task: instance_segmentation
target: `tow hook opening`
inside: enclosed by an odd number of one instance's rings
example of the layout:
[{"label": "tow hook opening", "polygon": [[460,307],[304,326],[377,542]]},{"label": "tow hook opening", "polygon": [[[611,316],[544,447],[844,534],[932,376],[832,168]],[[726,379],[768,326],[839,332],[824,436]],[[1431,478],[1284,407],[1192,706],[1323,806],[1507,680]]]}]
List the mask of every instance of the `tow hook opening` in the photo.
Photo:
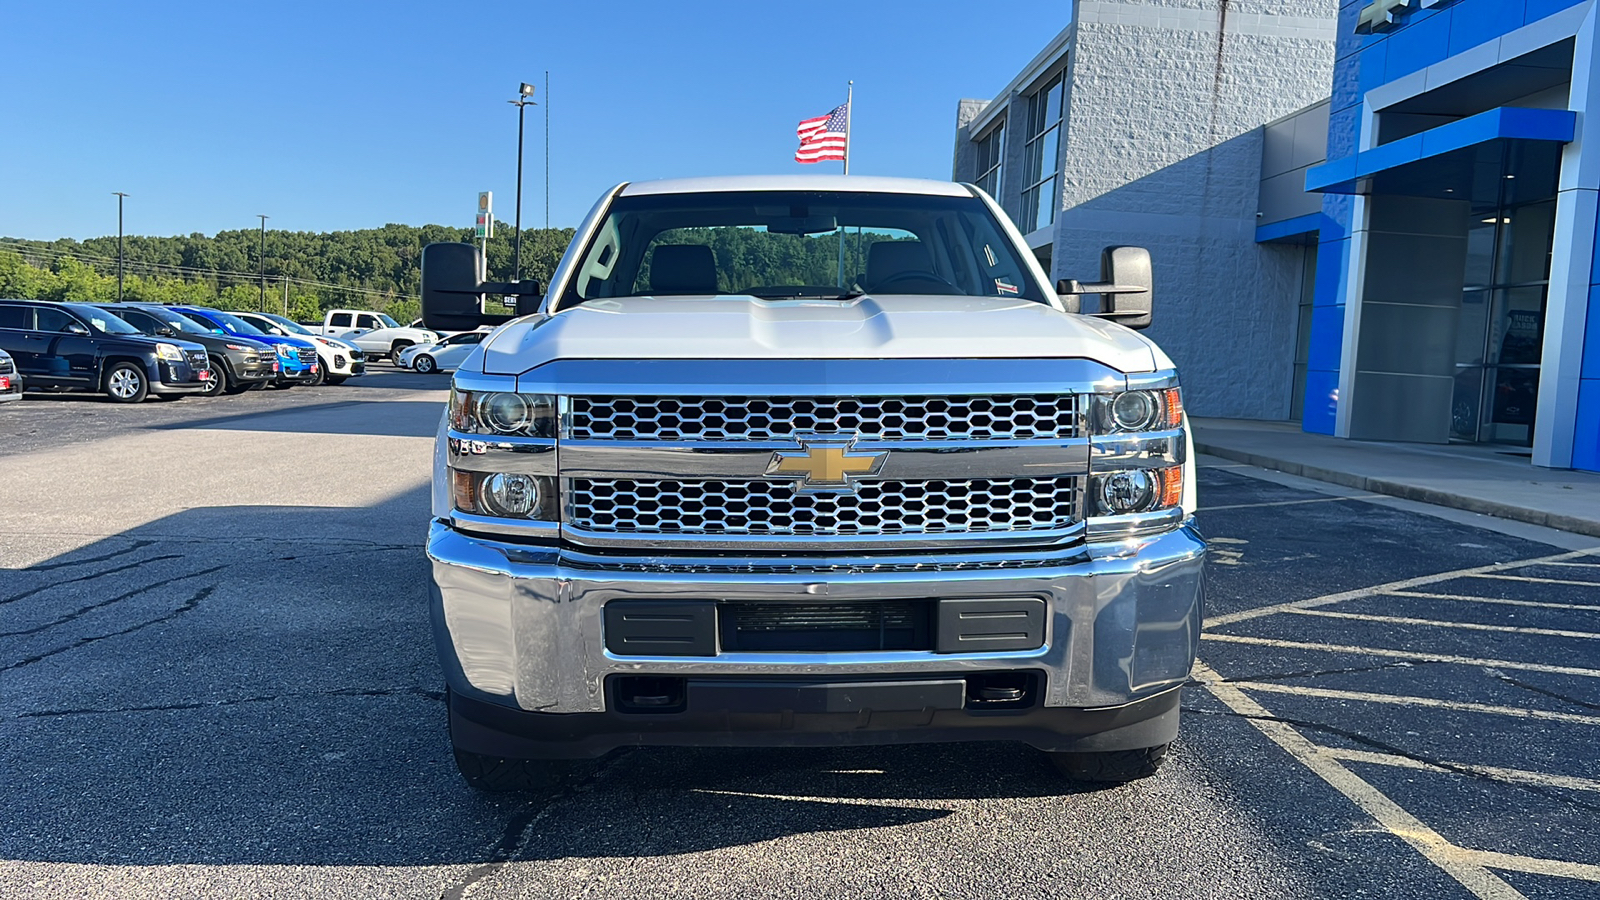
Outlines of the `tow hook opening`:
[{"label": "tow hook opening", "polygon": [[677,713],[686,710],[686,679],[682,677],[636,676],[622,676],[611,679],[613,698],[618,711],[628,713]]},{"label": "tow hook opening", "polygon": [[1034,706],[1038,694],[1036,673],[1026,672],[1001,672],[971,675],[966,678],[966,708],[974,710],[1016,709]]}]

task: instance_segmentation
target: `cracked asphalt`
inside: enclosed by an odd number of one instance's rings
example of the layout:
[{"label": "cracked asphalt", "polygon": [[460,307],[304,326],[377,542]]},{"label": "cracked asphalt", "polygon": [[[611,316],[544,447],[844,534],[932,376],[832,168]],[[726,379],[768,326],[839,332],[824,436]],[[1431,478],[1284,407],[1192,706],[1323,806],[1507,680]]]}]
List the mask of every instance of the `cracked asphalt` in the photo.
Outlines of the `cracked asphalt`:
[{"label": "cracked asphalt", "polygon": [[428,466],[445,381],[378,368],[350,385],[122,407],[85,397],[46,397],[0,408],[0,894],[4,897],[878,897],[1313,898],[1600,897],[1600,762],[1593,751],[1600,726],[1600,555],[1585,554],[1596,542],[1217,463],[1201,469],[1201,527],[1213,541],[1207,634],[1175,753],[1157,778],[1106,790],[1067,785],[1027,747],[993,744],[822,750],[637,750],[610,755],[542,795],[488,798],[468,790],[453,771],[424,601]]}]

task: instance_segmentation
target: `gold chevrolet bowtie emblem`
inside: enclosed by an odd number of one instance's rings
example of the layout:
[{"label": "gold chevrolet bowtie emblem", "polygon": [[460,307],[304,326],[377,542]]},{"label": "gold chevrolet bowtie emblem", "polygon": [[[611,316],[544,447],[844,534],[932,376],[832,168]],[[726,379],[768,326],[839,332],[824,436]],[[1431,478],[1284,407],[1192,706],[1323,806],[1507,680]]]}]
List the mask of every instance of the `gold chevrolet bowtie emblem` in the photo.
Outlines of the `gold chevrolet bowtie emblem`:
[{"label": "gold chevrolet bowtie emblem", "polygon": [[801,439],[801,451],[775,451],[766,470],[767,477],[796,480],[796,490],[852,490],[857,476],[871,476],[877,474],[888,456],[886,451],[852,451],[853,439]]}]

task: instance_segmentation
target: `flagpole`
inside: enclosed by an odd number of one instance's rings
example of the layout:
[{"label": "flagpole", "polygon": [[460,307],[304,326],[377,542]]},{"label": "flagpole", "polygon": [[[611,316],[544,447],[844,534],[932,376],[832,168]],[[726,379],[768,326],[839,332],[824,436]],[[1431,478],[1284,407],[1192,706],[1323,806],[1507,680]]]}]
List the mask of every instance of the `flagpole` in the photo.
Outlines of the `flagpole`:
[{"label": "flagpole", "polygon": [[852,136],[853,96],[853,80],[849,80],[847,89],[846,120],[846,143],[843,164],[843,175],[849,175],[849,159],[851,150]]}]

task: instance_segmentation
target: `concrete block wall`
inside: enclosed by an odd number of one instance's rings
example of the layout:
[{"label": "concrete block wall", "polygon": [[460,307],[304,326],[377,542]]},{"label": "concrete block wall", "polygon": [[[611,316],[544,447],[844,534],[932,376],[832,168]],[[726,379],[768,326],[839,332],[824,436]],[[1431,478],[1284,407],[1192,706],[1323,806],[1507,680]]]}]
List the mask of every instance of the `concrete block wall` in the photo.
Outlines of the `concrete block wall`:
[{"label": "concrete block wall", "polygon": [[1327,97],[1334,57],[1336,0],[1080,0],[1074,38],[1061,175],[1061,209],[1055,229],[1052,277],[1095,278],[1102,246],[1139,243],[1152,249],[1158,288],[1155,324],[1149,331],[1181,368],[1189,408],[1199,415],[1273,419],[1289,417],[1302,249],[1255,244],[1263,125]]}]

